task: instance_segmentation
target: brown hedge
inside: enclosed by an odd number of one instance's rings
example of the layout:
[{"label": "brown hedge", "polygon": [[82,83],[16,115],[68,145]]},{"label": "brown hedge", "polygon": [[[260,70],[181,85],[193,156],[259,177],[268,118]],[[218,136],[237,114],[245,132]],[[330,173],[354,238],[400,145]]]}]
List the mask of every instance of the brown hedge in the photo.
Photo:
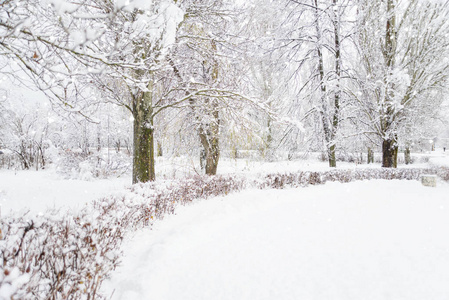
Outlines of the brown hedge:
[{"label": "brown hedge", "polygon": [[328,181],[350,182],[356,180],[381,179],[393,179],[416,180],[423,174],[437,174],[444,180],[449,180],[449,169],[445,168],[411,169],[371,169],[337,170],[318,172],[305,171],[301,172],[269,174],[255,179],[249,179],[239,176],[198,177],[170,182],[161,182],[132,185],[122,196],[111,196],[97,200],[78,212],[63,212],[51,210],[42,215],[31,217],[27,214],[19,216],[10,216],[0,220],[0,262],[2,266],[0,273],[0,297],[15,299],[105,299],[104,295],[98,293],[101,282],[118,266],[122,254],[120,249],[121,243],[128,232],[152,225],[153,221],[175,212],[176,205],[184,205],[198,199],[204,199],[215,196],[224,195],[250,187],[263,189],[272,188],[277,189],[322,184]]}]

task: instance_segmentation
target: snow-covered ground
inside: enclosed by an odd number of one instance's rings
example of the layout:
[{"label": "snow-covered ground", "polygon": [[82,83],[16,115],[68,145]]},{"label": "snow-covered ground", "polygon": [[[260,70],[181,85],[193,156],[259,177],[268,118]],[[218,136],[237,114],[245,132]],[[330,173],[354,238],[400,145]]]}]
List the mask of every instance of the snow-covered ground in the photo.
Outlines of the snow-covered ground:
[{"label": "snow-covered ground", "polygon": [[[29,210],[33,214],[45,211],[46,208],[77,209],[87,203],[99,198],[122,190],[131,184],[131,177],[130,173],[122,174],[121,178],[98,179],[80,174],[80,178],[90,178],[90,181],[74,179],[66,180],[52,168],[36,171],[30,170],[24,171],[0,170],[0,202],[1,216],[13,211]],[[246,158],[236,159],[222,158],[219,163],[218,174],[238,174],[250,177],[257,177],[261,174],[306,171],[325,171],[330,169],[327,162],[318,160],[319,153],[302,154],[303,158],[290,161],[282,161],[268,162]],[[158,157],[156,163],[156,173],[158,179],[170,179],[196,175],[200,173],[199,160],[181,156],[172,158]],[[413,153],[416,161],[413,165],[400,164],[399,168],[427,167],[430,158],[430,165],[439,166],[449,166],[449,151],[445,152],[441,149],[431,153]],[[379,168],[381,164],[359,164],[344,162],[338,162],[337,169],[371,168]]]},{"label": "snow-covered ground", "polygon": [[[239,174],[247,176],[259,176],[256,174],[278,173],[304,171],[323,171],[330,170],[327,161],[320,160],[321,153],[301,153],[297,159],[291,160],[283,160],[270,162],[264,161],[260,158],[246,158],[233,159],[226,157],[220,158],[218,169],[218,174]],[[199,159],[185,156],[178,157],[156,157],[156,177],[160,179],[166,179],[181,178],[201,174]],[[445,152],[441,149],[437,149],[437,151],[420,153],[412,153],[413,164],[407,165],[403,163],[404,157],[403,153],[398,154],[400,162],[397,168],[424,168],[429,167],[429,161],[435,162],[433,165],[449,166],[449,150]],[[346,162],[337,162],[337,169],[378,168],[382,167],[380,163],[366,164],[366,153],[362,153],[357,156],[359,160],[363,159],[364,163]],[[375,153],[377,160],[381,161],[381,153]]]},{"label": "snow-covered ground", "polygon": [[[196,202],[191,206],[177,208],[176,214],[155,222],[153,229],[134,233],[125,242],[123,264],[102,287],[102,292],[114,299],[197,299],[449,299],[449,190],[449,184],[439,180],[437,188],[425,188],[417,181],[376,181],[344,183],[331,183],[299,189],[275,190],[247,190],[237,194]],[[108,180],[63,180],[53,169],[39,171],[17,171],[0,170],[0,203],[2,217],[12,211],[31,211],[32,215],[45,211],[47,207],[76,210],[94,199],[123,191],[132,181],[130,175]],[[266,173],[329,170],[327,163],[310,158],[301,160],[267,163],[246,159],[233,160],[225,159],[220,162],[220,174],[236,173],[249,177],[256,177]],[[171,178],[195,174],[195,170],[179,157],[179,164],[162,160],[158,161],[159,178]],[[410,167],[449,166],[449,153],[427,153]],[[338,163],[340,169],[353,168],[379,167],[379,164],[361,165]]]},{"label": "snow-covered ground", "polygon": [[76,180],[64,180],[52,170],[33,171],[33,170],[22,171],[0,170],[0,203],[1,215],[9,214],[11,211],[24,212],[29,211],[33,214],[43,212],[48,208],[55,208],[64,210],[69,209],[79,209],[87,203],[102,197],[124,189],[124,187],[131,184],[131,179],[128,175],[122,178],[106,179],[90,181]]},{"label": "snow-covered ground", "polygon": [[449,299],[449,184],[440,181],[436,188],[423,187],[418,181],[377,181],[334,183],[297,189],[277,190],[248,190],[241,193],[199,202],[186,207],[179,207],[176,214],[156,223],[152,230],[140,231],[124,244],[125,256],[122,265],[104,285],[103,291],[115,299],[194,300],[209,299],[388,299]]}]

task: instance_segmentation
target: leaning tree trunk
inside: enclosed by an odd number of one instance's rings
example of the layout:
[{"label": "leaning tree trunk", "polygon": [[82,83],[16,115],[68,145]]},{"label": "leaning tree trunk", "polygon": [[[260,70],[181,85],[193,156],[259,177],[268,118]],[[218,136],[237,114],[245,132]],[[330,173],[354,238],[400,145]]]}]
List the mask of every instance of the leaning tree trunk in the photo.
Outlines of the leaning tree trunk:
[{"label": "leaning tree trunk", "polygon": [[133,155],[133,183],[153,181],[155,180],[155,169],[154,146],[154,134],[152,110],[152,96],[151,92],[142,92],[134,98],[133,108],[134,126],[133,138],[134,142]]}]

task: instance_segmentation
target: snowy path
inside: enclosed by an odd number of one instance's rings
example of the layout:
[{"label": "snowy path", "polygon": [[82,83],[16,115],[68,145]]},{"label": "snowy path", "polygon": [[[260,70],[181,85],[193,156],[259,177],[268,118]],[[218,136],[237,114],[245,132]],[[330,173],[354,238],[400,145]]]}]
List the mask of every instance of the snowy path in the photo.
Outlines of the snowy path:
[{"label": "snowy path", "polygon": [[103,290],[108,296],[114,291],[114,299],[194,300],[289,299],[393,299],[449,299],[449,185],[442,183],[436,188],[425,188],[415,181],[366,181],[346,184],[335,183],[299,189],[283,190],[253,190],[200,202],[187,207],[180,207],[176,214],[156,223],[153,230],[138,232],[132,240],[126,243],[123,264],[104,285]]}]

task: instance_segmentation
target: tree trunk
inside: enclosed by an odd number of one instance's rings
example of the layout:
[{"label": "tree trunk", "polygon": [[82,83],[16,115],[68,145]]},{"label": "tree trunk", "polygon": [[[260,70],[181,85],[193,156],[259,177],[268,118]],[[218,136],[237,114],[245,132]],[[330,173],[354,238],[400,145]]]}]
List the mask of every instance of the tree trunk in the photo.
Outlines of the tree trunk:
[{"label": "tree trunk", "polygon": [[368,148],[367,163],[369,163],[367,164],[374,163],[374,151],[370,148]]},{"label": "tree trunk", "polygon": [[[316,49],[318,61],[318,69],[320,82],[321,100],[321,107],[320,114],[323,127],[324,134],[324,138],[326,145],[326,150],[328,158],[329,164],[331,167],[336,163],[331,161],[331,149],[332,145],[330,145],[332,136],[332,130],[329,123],[328,119],[327,96],[326,98],[327,91],[327,87],[325,82],[324,60],[321,45],[317,42]],[[315,7],[315,16],[316,18],[315,23],[315,27],[318,40],[321,40],[321,35],[319,23],[318,5],[317,0],[312,0]],[[334,148],[334,155],[335,153],[335,146]]]},{"label": "tree trunk", "polygon": [[199,134],[201,143],[204,149],[206,163],[205,167],[205,171],[206,175],[216,175],[220,153],[219,152],[219,119],[218,104],[214,100],[212,114],[213,120],[212,122],[200,128]]},{"label": "tree trunk", "polygon": [[134,137],[133,162],[133,183],[155,181],[154,133],[152,110],[152,92],[140,92],[134,99],[133,108],[134,126],[133,139]]},{"label": "tree trunk", "polygon": [[[395,6],[393,0],[387,0],[387,12],[388,16],[386,24],[386,31],[384,53],[385,61],[388,73],[392,73],[394,68],[395,62],[396,41],[395,22],[396,24],[395,13]],[[383,114],[381,127],[383,134],[388,133],[391,129],[392,121],[395,111],[393,103],[394,95],[394,85],[388,82],[386,77],[386,83],[385,100],[382,109]],[[383,158],[382,163],[382,167],[393,168],[397,168],[397,153],[398,155],[397,137],[395,136],[391,138],[384,139],[382,145]]]},{"label": "tree trunk", "polygon": [[[269,115],[267,123],[267,132],[266,145],[265,158],[269,160],[267,161],[273,161],[274,156],[273,158],[274,153],[273,152],[273,148],[272,143],[273,145],[272,124],[271,118]],[[269,106],[271,107],[271,102]]]},{"label": "tree trunk", "polygon": [[336,167],[336,157],[335,148],[336,148],[335,144],[334,144],[330,146],[328,150],[328,153],[329,167]]},{"label": "tree trunk", "polygon": [[[206,168],[206,152],[203,148],[200,152],[200,166],[202,171],[205,172]],[[201,140],[201,137],[200,138]]]},{"label": "tree trunk", "polygon": [[157,155],[158,157],[162,157],[163,156],[163,152],[162,145],[160,141],[158,141],[157,144]]},{"label": "tree trunk", "polygon": [[[220,124],[218,100],[213,98],[209,99],[205,98],[205,106],[203,111],[206,113],[208,121],[204,124],[200,125],[199,130],[199,134],[200,140],[205,152],[205,161],[206,159],[205,171],[206,175],[216,175],[220,153],[219,152],[219,132]],[[217,83],[219,68],[218,62],[215,56],[217,52],[217,47],[215,41],[211,39],[210,49],[213,55],[207,59],[203,61],[203,77],[208,85],[213,86]],[[192,98],[192,104],[194,101]]]},{"label": "tree trunk", "polygon": [[396,139],[392,138],[383,141],[382,146],[383,159],[382,162],[382,167],[389,168],[397,168],[397,161],[398,147],[396,141]]},{"label": "tree trunk", "polygon": [[[335,73],[337,77],[337,84],[332,107],[328,108],[327,93],[327,89],[324,66],[324,60],[321,43],[320,19],[319,15],[318,0],[312,0],[312,4],[314,5],[315,21],[315,26],[318,42],[316,46],[316,49],[318,61],[318,73],[320,81],[321,103],[321,109],[320,111],[324,134],[324,138],[326,145],[326,150],[330,167],[336,167],[336,154],[335,152],[336,148],[335,139],[339,122],[340,99],[341,95],[340,87],[341,67],[341,57],[340,46],[339,27],[338,20],[333,9],[332,21],[334,29],[335,65]],[[337,4],[336,0],[333,0],[332,4],[335,9]]]},{"label": "tree trunk", "polygon": [[411,157],[410,148],[408,147],[407,146],[404,153],[404,157],[405,163],[406,165],[411,164]]},{"label": "tree trunk", "polygon": [[334,32],[335,61],[335,73],[337,77],[337,83],[335,92],[334,97],[334,110],[332,118],[332,125],[331,138],[332,144],[329,149],[329,167],[336,167],[336,161],[335,148],[336,150],[335,140],[339,123],[340,106],[341,90],[340,86],[341,72],[341,54],[340,45],[339,26],[339,22],[336,14],[337,10],[337,0],[333,0],[332,20]]},{"label": "tree trunk", "polygon": [[209,134],[205,133],[200,133],[200,137],[202,146],[204,147],[205,159],[206,162],[205,167],[205,171],[206,175],[216,175],[218,164],[219,159],[219,155],[218,138],[214,137],[210,137]]}]

